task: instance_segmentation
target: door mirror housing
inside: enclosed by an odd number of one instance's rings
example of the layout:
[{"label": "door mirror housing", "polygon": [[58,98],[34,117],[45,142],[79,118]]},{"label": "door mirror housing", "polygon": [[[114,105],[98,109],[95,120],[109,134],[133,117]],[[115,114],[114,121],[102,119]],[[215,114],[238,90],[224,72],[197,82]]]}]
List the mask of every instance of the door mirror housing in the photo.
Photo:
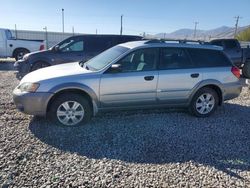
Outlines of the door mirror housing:
[{"label": "door mirror housing", "polygon": [[119,64],[115,64],[111,65],[111,66],[108,70],[107,72],[110,73],[118,73],[122,72],[121,65]]},{"label": "door mirror housing", "polygon": [[54,48],[54,51],[57,52],[59,51],[59,46],[57,44]]}]

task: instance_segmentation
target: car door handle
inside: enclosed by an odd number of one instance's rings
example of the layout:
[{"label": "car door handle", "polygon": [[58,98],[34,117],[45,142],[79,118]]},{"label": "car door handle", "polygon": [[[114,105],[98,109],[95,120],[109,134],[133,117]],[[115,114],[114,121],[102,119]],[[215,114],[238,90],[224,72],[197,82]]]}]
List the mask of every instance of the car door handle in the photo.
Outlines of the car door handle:
[{"label": "car door handle", "polygon": [[194,73],[190,75],[192,78],[198,78],[199,77],[199,73]]},{"label": "car door handle", "polygon": [[154,78],[154,76],[146,76],[143,78],[147,81],[152,81]]}]

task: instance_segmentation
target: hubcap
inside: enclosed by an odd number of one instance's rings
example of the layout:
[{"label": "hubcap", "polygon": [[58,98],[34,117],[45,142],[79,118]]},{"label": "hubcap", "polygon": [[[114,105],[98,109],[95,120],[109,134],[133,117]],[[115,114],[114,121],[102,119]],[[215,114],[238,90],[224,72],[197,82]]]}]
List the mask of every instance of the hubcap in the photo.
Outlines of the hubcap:
[{"label": "hubcap", "polygon": [[81,121],[83,119],[84,115],[84,110],[83,106],[79,103],[75,101],[66,101],[59,106],[57,110],[57,117],[60,122],[64,125],[75,125]]},{"label": "hubcap", "polygon": [[24,55],[24,53],[23,52],[19,52],[17,56],[18,60],[22,59]]},{"label": "hubcap", "polygon": [[201,114],[207,114],[213,110],[215,104],[215,100],[213,96],[214,95],[212,95],[208,93],[205,93],[203,94],[197,99],[196,104],[196,110]]}]

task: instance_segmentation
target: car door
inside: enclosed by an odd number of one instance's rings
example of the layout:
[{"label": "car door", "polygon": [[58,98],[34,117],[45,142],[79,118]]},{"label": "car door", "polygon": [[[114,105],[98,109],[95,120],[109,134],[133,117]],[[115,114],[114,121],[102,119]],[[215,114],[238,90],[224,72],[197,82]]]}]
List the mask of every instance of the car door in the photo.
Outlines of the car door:
[{"label": "car door", "polygon": [[54,56],[54,62],[55,64],[59,64],[73,62],[84,60],[84,52],[85,54],[84,45],[84,41],[82,37],[73,37],[68,39],[67,39],[62,43],[58,46],[58,49],[53,56]]},{"label": "car door", "polygon": [[156,87],[158,79],[158,70],[157,72],[156,67],[159,57],[159,48],[148,48],[144,49],[135,50],[114,64],[120,65],[120,71],[116,73],[109,72],[109,69],[102,75],[100,85],[100,99],[102,107],[119,107],[138,106],[145,105],[156,104]]},{"label": "car door", "polygon": [[179,48],[161,48],[161,55],[159,67],[159,78],[157,88],[157,98],[160,104],[185,104],[188,100],[190,93],[196,84],[200,82],[202,78],[202,74],[199,69],[194,67],[194,65],[191,60],[185,49]]}]

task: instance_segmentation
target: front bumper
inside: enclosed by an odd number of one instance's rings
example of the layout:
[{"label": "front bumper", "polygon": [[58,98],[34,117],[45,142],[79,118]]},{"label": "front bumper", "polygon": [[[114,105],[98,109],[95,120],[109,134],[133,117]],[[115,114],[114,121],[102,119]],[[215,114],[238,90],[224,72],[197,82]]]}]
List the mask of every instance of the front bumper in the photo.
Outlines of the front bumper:
[{"label": "front bumper", "polygon": [[24,60],[19,60],[15,62],[14,65],[14,69],[18,71],[16,76],[17,78],[21,78],[27,74],[29,73],[30,69],[30,63],[28,61]]},{"label": "front bumper", "polygon": [[53,95],[53,93],[42,92],[28,93],[21,93],[20,90],[16,89],[13,92],[13,99],[16,106],[18,110],[24,113],[32,115],[42,116],[46,116],[47,107],[49,100]]}]

